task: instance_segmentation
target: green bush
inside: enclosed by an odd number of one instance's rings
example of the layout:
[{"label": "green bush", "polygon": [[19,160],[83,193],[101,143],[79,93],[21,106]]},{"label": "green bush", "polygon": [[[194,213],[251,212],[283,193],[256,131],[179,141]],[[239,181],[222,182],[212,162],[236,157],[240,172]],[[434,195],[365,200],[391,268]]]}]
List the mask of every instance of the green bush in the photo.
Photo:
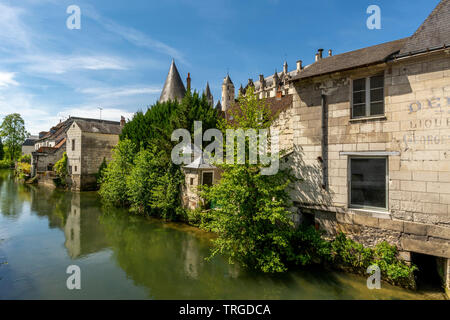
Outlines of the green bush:
[{"label": "green bush", "polygon": [[0,160],[0,169],[10,169],[14,167],[14,162],[8,159],[2,159],[4,160]]},{"label": "green bush", "polygon": [[26,163],[30,163],[31,165],[31,155],[27,154],[23,155],[21,155],[18,160],[18,162]]},{"label": "green bush", "polygon": [[56,162],[54,166],[54,170],[58,178],[55,182],[58,186],[65,186],[66,184],[66,179],[68,172],[67,166],[68,160],[66,152],[64,152],[62,158]]},{"label": "green bush", "polygon": [[354,241],[348,238],[341,232],[331,243],[331,258],[335,265],[349,271],[362,274],[365,274],[367,269],[370,265],[378,265],[381,271],[382,279],[393,284],[408,288],[415,288],[414,273],[418,268],[414,265],[408,265],[397,257],[397,248],[385,242],[378,243],[375,248],[366,248],[361,244]]},{"label": "green bush", "polygon": [[31,164],[29,163],[23,162],[19,162],[16,164],[15,171],[15,176],[21,180],[24,180],[30,177],[31,169]]}]

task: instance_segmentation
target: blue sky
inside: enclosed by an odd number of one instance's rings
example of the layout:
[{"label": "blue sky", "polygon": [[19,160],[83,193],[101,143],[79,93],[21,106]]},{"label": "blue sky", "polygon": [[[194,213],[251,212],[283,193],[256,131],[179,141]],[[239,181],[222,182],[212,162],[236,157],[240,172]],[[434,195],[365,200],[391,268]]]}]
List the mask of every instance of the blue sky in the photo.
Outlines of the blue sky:
[{"label": "blue sky", "polygon": [[[99,106],[103,107],[102,118],[118,121],[121,114],[129,118],[136,110],[144,110],[158,99],[172,58],[174,58],[183,79],[191,72],[192,87],[202,91],[208,80],[216,103],[220,97],[223,78],[228,71],[236,87],[247,82],[248,78],[258,79],[259,74],[269,75],[282,70],[283,60],[287,60],[290,70],[295,69],[295,62],[301,59],[305,65],[312,63],[318,48],[331,49],[336,54],[405,37],[412,35],[440,0],[401,1],[397,0],[323,0],[319,1],[255,0],[242,1],[210,0],[167,0],[163,1],[139,0],[118,1],[104,0],[89,1],[63,0],[0,0],[0,119],[12,112],[19,112],[25,120],[28,131],[35,134],[50,127],[68,116],[99,117]],[[370,30],[366,27],[367,7],[372,4],[380,5],[382,30]],[[81,30],[69,30],[66,26],[68,5],[78,5],[81,10]]]}]

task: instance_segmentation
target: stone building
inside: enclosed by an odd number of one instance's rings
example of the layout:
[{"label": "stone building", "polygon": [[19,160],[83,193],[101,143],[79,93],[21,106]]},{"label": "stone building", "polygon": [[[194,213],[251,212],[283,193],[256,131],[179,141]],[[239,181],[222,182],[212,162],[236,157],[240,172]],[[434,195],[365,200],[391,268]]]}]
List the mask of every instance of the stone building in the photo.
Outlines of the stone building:
[{"label": "stone building", "polygon": [[182,203],[184,207],[192,210],[204,204],[199,196],[198,187],[202,185],[206,185],[210,186],[217,183],[220,179],[221,173],[219,169],[213,165],[209,164],[203,157],[203,152],[193,144],[190,145],[191,151],[189,152],[192,156],[192,161],[190,164],[183,166],[182,170],[185,176],[185,182],[182,188]]},{"label": "stone building", "polygon": [[56,177],[53,171],[53,165],[63,157],[65,151],[68,157],[68,180],[73,190],[86,190],[96,188],[96,175],[100,166],[104,159],[107,161],[111,159],[112,147],[118,143],[119,137],[122,127],[125,123],[123,116],[121,122],[75,117],[69,117],[68,119],[51,128],[49,132],[41,132],[39,139],[35,142],[34,147],[35,151],[32,152],[32,176],[38,176],[39,183],[54,185],[53,181]]},{"label": "stone building", "polygon": [[60,159],[61,159],[65,151],[66,141],[66,132],[68,129],[74,118],[69,118],[68,120],[62,121],[52,128],[47,132],[40,132],[38,140],[35,141],[34,146],[34,151],[30,153],[32,154],[31,172],[32,176],[38,175],[45,180],[44,178],[52,174],[46,174],[46,172],[52,172],[54,164]]},{"label": "stone building", "polygon": [[31,155],[32,152],[35,151],[35,147],[34,146],[36,142],[39,138],[38,136],[29,136],[24,142],[22,145],[21,150],[21,154],[24,155]]},{"label": "stone building", "polygon": [[75,118],[67,131],[67,146],[66,150],[68,159],[68,169],[70,177],[70,182],[72,190],[85,190],[96,189],[97,185],[97,181],[96,176],[103,161],[107,162],[111,160],[112,152],[112,148],[117,145],[122,128],[125,123],[123,116],[121,122],[117,122],[104,120]]},{"label": "stone building", "polygon": [[290,156],[290,165],[303,180],[296,185],[291,197],[302,214],[313,219],[318,227],[333,237],[339,230],[370,247],[385,240],[397,246],[406,260],[423,255],[435,257],[449,288],[450,250],[450,0],[443,0],[411,37],[333,56],[322,57],[322,50],[316,56],[316,62],[298,71],[288,81],[293,90],[293,103],[291,108],[292,122],[286,122],[292,135],[292,145],[287,144],[293,151]]}]

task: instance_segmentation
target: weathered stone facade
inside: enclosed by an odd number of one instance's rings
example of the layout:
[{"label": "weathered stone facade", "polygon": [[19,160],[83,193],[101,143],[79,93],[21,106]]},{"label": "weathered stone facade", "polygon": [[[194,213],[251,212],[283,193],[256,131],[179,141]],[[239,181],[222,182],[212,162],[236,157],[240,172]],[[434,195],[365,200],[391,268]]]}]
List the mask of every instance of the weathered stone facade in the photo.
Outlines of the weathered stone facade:
[{"label": "weathered stone facade", "polygon": [[96,175],[103,161],[111,161],[112,149],[119,142],[119,134],[121,130],[121,126],[119,122],[104,121],[98,120],[75,120],[67,132],[67,147],[68,167],[70,176],[71,188],[74,190],[88,190],[97,188]]},{"label": "weathered stone facade", "polygon": [[203,173],[211,173],[213,177],[212,182],[213,184],[217,184],[219,182],[221,174],[219,169],[214,167],[214,168],[197,169],[191,168],[182,168],[185,176],[185,182],[182,186],[182,203],[183,207],[193,210],[197,208],[202,202],[201,196],[200,198],[198,187],[204,184],[203,177]]},{"label": "weathered stone facade", "polygon": [[[329,217],[323,214],[316,215],[317,222],[330,233],[345,229],[368,245],[372,245],[378,241],[389,240],[404,250],[425,253],[450,258],[450,197],[450,55],[446,50],[412,58],[394,60],[390,62],[310,79],[296,83],[297,93],[294,98],[294,147],[293,164],[298,174],[304,181],[298,184],[292,195],[295,202],[304,209],[327,209],[320,212],[330,212]],[[367,156],[382,155],[388,157],[388,206],[386,211],[357,209],[349,205],[348,158],[352,156]],[[385,91],[385,111],[383,116],[351,119],[352,80],[384,73]],[[322,124],[323,118],[322,96],[325,96],[328,114],[326,132]],[[327,135],[327,151],[324,157],[323,146],[323,134]],[[390,236],[379,230],[391,230]],[[348,227],[354,225],[362,226],[357,228]]]}]

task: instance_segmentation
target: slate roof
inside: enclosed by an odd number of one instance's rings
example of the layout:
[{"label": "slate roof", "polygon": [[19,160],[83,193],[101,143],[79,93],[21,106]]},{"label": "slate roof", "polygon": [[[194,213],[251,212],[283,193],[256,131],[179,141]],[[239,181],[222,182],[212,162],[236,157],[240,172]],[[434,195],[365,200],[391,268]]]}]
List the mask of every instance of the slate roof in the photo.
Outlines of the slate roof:
[{"label": "slate roof", "polygon": [[302,79],[350,69],[358,67],[371,65],[385,61],[394,54],[399,52],[405,44],[408,38],[401,39],[381,44],[349,52],[329,57],[325,57],[306,67],[296,75],[292,77],[292,80]]},{"label": "slate roof", "polygon": [[400,52],[400,55],[405,54],[412,53],[429,49],[446,46],[450,46],[450,0],[442,0],[412,36],[408,40]]},{"label": "slate roof", "polygon": [[186,90],[176,66],[173,59],[161,94],[159,101],[164,102],[171,100],[180,100],[185,96]]},{"label": "slate roof", "polygon": [[212,95],[210,89],[209,84],[207,81],[205,92],[206,97],[212,97]]},{"label": "slate roof", "polygon": [[110,121],[105,120],[91,119],[75,118],[74,121],[80,128],[84,132],[96,133],[107,134],[113,134],[120,135],[122,128],[120,122]]},{"label": "slate roof", "polygon": [[290,80],[304,79],[308,78],[370,65],[386,61],[392,58],[411,54],[412,55],[428,50],[433,50],[450,46],[450,0],[442,0],[417,30],[411,37],[401,39],[369,47],[337,55],[323,58],[306,67]]},{"label": "slate roof", "polygon": [[39,138],[35,136],[31,136],[27,138],[22,145],[23,146],[34,146],[35,143],[38,139]]}]

